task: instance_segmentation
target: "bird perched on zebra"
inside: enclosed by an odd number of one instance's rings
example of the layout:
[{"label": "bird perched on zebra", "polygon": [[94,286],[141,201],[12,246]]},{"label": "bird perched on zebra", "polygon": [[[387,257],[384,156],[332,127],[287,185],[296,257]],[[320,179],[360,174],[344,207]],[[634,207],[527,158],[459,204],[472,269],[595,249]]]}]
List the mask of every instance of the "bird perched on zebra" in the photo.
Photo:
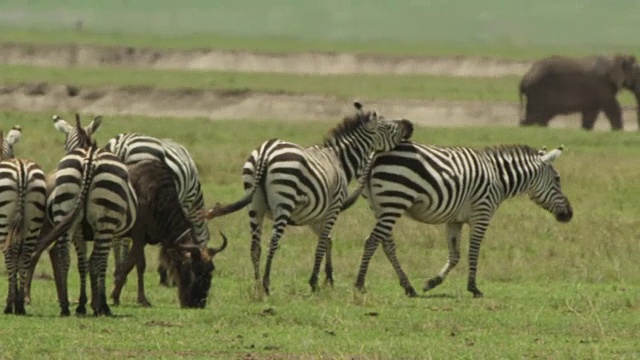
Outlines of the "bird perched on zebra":
[{"label": "bird perched on zebra", "polygon": [[[182,209],[192,225],[197,245],[205,247],[210,239],[210,234],[205,220],[202,215],[205,205],[197,167],[191,155],[185,147],[170,139],[159,139],[149,136],[133,133],[124,133],[116,136],[108,141],[104,149],[115,154],[127,165],[135,164],[146,160],[159,161],[165,164],[171,170],[179,199]],[[116,258],[116,271],[124,262],[128,255],[128,245],[123,241],[118,240],[114,245],[114,251]],[[158,271],[163,285],[169,285],[170,280],[164,267],[164,262],[160,262]]]},{"label": "bird perched on zebra", "polygon": [[260,281],[261,231],[264,217],[268,216],[274,223],[261,287],[268,296],[270,289],[270,275],[272,263],[280,239],[288,225],[309,225],[318,236],[314,265],[309,283],[313,291],[317,290],[318,274],[326,252],[325,269],[327,283],[333,284],[333,275],[331,253],[332,244],[330,233],[348,193],[348,184],[362,172],[372,152],[389,150],[413,135],[413,124],[408,120],[383,120],[376,111],[364,111],[360,103],[355,101],[356,115],[347,117],[326,136],[323,144],[305,148],[296,144],[277,139],[268,140],[252,152],[243,167],[244,197],[234,203],[215,207],[205,214],[210,219],[237,211],[248,206],[252,239],[251,252],[255,280]]},{"label": "bird perched on zebra", "polygon": [[[101,117],[96,117],[87,128],[82,128],[78,113],[76,116],[76,125],[72,126],[62,119],[54,117],[55,128],[66,134],[65,147],[67,154],[60,160],[56,173],[55,187],[47,199],[47,215],[55,226],[38,242],[36,250],[31,258],[32,262],[37,262],[39,256],[51,243],[56,242],[51,252],[54,274],[62,316],[70,316],[67,289],[67,278],[69,266],[69,244],[71,236],[79,229],[83,235],[83,240],[78,241],[74,237],[74,244],[78,253],[78,265],[81,281],[81,293],[76,313],[85,314],[87,300],[85,289],[87,265],[91,276],[92,301],[91,306],[95,315],[112,315],[106,300],[105,276],[109,251],[114,238],[120,237],[132,228],[136,219],[137,198],[128,177],[127,168],[118,157],[111,153],[98,148],[91,135],[101,123]],[[93,248],[88,264],[85,259],[86,240],[94,240]]]},{"label": "bird perched on zebra", "polygon": [[[43,171],[34,161],[18,158],[13,158],[13,146],[19,138],[10,133],[17,128],[15,127],[9,133],[6,140],[2,139],[2,131],[0,131],[0,147],[2,151],[0,158],[0,247],[3,251],[8,279],[8,293],[4,313],[26,314],[25,305],[25,290],[30,256],[35,246],[44,218],[44,212],[46,200],[46,190]],[[7,141],[16,140],[7,147]]]},{"label": "bird perched on zebra", "polygon": [[526,145],[501,145],[478,150],[466,147],[438,147],[407,142],[399,145],[394,150],[374,155],[361,180],[361,185],[354,195],[362,193],[367,200],[376,218],[375,227],[367,238],[355,286],[364,292],[365,278],[370,260],[380,243],[395,271],[406,294],[413,297],[417,295],[396,256],[396,246],[391,232],[399,218],[406,214],[417,221],[430,224],[445,224],[449,251],[448,261],[437,276],[426,281],[423,290],[427,291],[441,284],[451,270],[459,262],[461,228],[466,222],[470,227],[469,268],[467,289],[477,298],[483,295],[476,285],[476,274],[481,243],[493,215],[503,201],[519,194],[527,194],[533,202],[553,214],[559,222],[569,222],[574,214],[571,205],[561,188],[559,174],[551,164],[562,154],[563,146],[548,152],[544,149],[539,151]]}]

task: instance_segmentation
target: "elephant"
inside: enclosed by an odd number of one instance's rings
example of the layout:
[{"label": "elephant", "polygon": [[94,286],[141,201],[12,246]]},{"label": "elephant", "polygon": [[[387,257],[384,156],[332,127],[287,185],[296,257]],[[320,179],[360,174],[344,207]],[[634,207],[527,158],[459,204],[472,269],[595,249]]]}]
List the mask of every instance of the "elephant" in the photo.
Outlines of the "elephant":
[{"label": "elephant", "polygon": [[[520,125],[524,126],[533,125],[547,126],[551,119],[557,115],[579,112],[582,114],[582,128],[588,130],[592,129],[600,111],[604,111],[613,130],[623,130],[621,106],[616,98],[617,93],[623,88],[632,91],[640,102],[640,68],[636,63],[635,56],[627,54],[617,54],[613,56],[593,56],[577,58],[556,55],[541,59],[533,63],[531,67],[523,77],[519,85],[520,107]],[[526,108],[523,109],[523,96],[526,96]],[[638,115],[638,121],[640,126],[640,109]]]}]

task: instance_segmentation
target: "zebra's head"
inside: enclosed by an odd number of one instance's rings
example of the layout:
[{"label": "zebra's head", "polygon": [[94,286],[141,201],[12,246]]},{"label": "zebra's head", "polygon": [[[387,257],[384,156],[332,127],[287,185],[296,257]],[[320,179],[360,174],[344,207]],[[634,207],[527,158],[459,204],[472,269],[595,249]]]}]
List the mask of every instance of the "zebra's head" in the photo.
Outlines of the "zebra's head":
[{"label": "zebra's head", "polygon": [[214,256],[225,249],[227,245],[227,237],[220,231],[224,243],[218,248],[208,248],[200,246],[194,244],[195,238],[191,229],[188,229],[176,242],[179,246],[174,249],[162,250],[162,258],[167,268],[169,273],[177,284],[180,304],[184,308],[205,308],[212,280],[212,274],[215,268],[213,261]]},{"label": "zebra's head", "polygon": [[561,190],[560,175],[552,166],[553,161],[561,155],[563,150],[563,146],[561,146],[549,152],[544,148],[538,152],[539,159],[541,164],[538,175],[529,192],[529,197],[537,204],[554,215],[557,221],[564,222],[568,222],[572,219],[573,213],[572,207],[568,199]]},{"label": "zebra's head", "polygon": [[66,121],[57,115],[53,116],[54,127],[59,131],[66,135],[65,144],[65,151],[69,152],[77,148],[85,148],[91,146],[93,134],[99,129],[102,121],[102,116],[97,116],[90,124],[85,127],[82,127],[79,114],[76,113],[75,117],[76,119],[76,125],[72,126]]},{"label": "zebra's head", "polygon": [[370,133],[374,140],[372,145],[371,152],[388,151],[392,149],[401,142],[410,139],[413,133],[413,125],[411,121],[405,119],[397,120],[388,120],[381,116],[375,111],[365,113],[362,108],[362,104],[356,101],[354,104],[359,118],[362,119],[366,131]]}]

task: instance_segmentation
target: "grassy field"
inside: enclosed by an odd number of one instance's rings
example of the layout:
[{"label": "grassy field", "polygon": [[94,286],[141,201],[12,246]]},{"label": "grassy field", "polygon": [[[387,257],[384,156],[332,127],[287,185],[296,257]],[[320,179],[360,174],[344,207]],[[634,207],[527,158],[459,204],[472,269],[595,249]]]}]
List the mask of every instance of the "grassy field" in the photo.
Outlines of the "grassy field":
[{"label": "grassy field", "polygon": [[[135,305],[135,279],[131,278],[123,294],[123,305],[113,309],[116,318],[59,318],[53,282],[42,277],[34,282],[33,303],[28,309],[29,317],[4,317],[0,347],[4,358],[114,358],[346,358],[388,359],[405,358],[638,358],[637,335],[640,292],[636,250],[638,238],[640,203],[639,167],[640,141],[638,134],[527,128],[416,128],[416,142],[481,146],[499,143],[525,143],[537,147],[564,144],[568,150],[555,162],[576,215],[570,224],[560,224],[523,196],[505,203],[494,218],[481,253],[478,284],[486,296],[475,300],[466,291],[466,261],[462,261],[443,285],[420,299],[406,299],[388,262],[380,252],[374,257],[367,277],[368,293],[363,295],[352,290],[365,236],[370,232],[374,221],[362,199],[339,219],[334,232],[334,259],[336,287],[311,294],[307,284],[315,240],[309,229],[289,227],[276,256],[272,276],[272,296],[263,300],[253,296],[247,219],[244,211],[210,222],[211,230],[223,230],[230,238],[229,248],[217,257],[214,282],[207,309],[199,311],[178,310],[175,289],[158,288],[154,266],[156,255],[149,255],[148,295],[155,307],[146,310]],[[242,163],[251,150],[267,138],[279,137],[307,145],[320,143],[322,134],[339,122],[312,122],[303,124],[274,121],[267,122],[125,117],[105,119],[97,138],[100,144],[121,131],[137,131],[160,137],[171,137],[189,148],[200,168],[207,203],[232,201],[242,194],[240,176]],[[416,288],[440,269],[447,257],[443,227],[425,226],[403,218],[395,232],[400,260]],[[50,114],[1,113],[1,130],[20,123],[25,131],[16,154],[38,161],[46,170],[52,170],[63,152],[63,138],[51,125]],[[77,294],[77,271],[72,268],[70,295]],[[51,274],[49,262],[44,258],[36,273]],[[6,291],[6,280],[0,280],[0,295]]]},{"label": "grassy field", "polygon": [[[48,42],[76,41],[161,47],[246,49],[279,52],[302,51],[345,51],[396,54],[422,54],[441,55],[460,54],[491,55],[520,58],[545,55],[550,52],[579,53],[637,49],[635,18],[639,5],[631,0],[612,2],[582,0],[564,3],[551,0],[535,2],[490,0],[481,3],[467,0],[422,2],[411,0],[388,2],[377,0],[365,0],[347,3],[334,0],[320,3],[280,0],[267,2],[221,0],[214,4],[201,0],[174,2],[167,1],[103,2],[95,0],[35,0],[31,1],[9,0],[0,3],[1,40]],[[80,35],[75,30],[79,20],[84,26]]]},{"label": "grassy field", "polygon": [[[0,85],[16,85],[28,82],[35,83],[44,82],[93,88],[104,86],[115,86],[132,87],[143,86],[171,90],[184,89],[215,90],[235,92],[259,92],[279,94],[311,94],[335,97],[350,100],[355,98],[366,99],[400,99],[517,102],[519,78],[514,76],[491,78],[456,77],[421,75],[333,75],[315,76],[288,74],[197,71],[98,68],[84,69],[68,69],[5,65],[0,65]],[[629,91],[622,91],[618,97],[622,105],[638,105]]]}]

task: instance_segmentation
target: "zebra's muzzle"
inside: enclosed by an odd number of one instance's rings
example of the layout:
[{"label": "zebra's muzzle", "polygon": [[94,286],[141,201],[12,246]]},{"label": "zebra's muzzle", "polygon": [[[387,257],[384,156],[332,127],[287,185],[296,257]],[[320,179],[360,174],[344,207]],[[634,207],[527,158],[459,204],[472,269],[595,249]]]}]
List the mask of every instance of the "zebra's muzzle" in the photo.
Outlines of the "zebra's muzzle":
[{"label": "zebra's muzzle", "polygon": [[566,210],[558,212],[554,214],[557,221],[564,223],[565,223],[569,222],[572,218],[573,216],[573,212],[572,208],[570,204],[567,204]]}]

